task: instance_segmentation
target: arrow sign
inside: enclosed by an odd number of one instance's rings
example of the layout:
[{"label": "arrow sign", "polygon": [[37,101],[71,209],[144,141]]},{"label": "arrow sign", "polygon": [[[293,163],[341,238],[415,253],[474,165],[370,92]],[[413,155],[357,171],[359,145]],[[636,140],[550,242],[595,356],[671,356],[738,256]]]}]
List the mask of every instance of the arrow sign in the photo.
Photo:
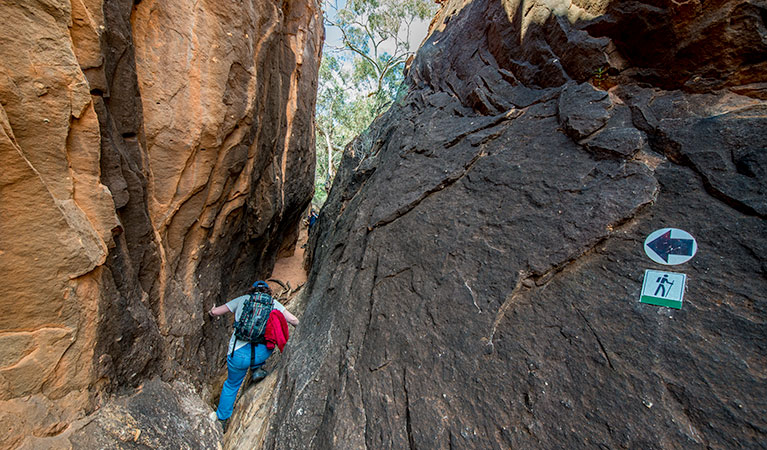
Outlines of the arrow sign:
[{"label": "arrow sign", "polygon": [[693,256],[693,248],[695,241],[691,239],[671,239],[671,231],[669,230],[648,244],[646,245],[651,249],[667,263],[669,255]]},{"label": "arrow sign", "polygon": [[673,228],[665,228],[656,231],[650,234],[645,241],[645,253],[655,262],[666,265],[675,265],[683,263],[687,261],[693,257],[697,250],[697,244],[694,238],[688,233],[682,230]]}]

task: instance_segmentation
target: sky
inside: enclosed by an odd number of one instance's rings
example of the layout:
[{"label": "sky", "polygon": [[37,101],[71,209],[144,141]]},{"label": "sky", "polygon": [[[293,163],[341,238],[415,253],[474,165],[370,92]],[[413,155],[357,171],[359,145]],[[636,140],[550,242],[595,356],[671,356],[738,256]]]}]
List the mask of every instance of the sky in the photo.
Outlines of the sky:
[{"label": "sky", "polygon": [[[411,50],[415,52],[427,34],[430,19],[414,22],[411,28],[411,35],[409,41]],[[326,25],[325,52],[331,48],[342,46],[341,33],[339,29],[335,27]],[[385,42],[381,49],[390,53],[394,50],[394,41],[390,40],[389,42]],[[334,19],[334,10],[331,8],[324,8],[326,13],[330,15],[330,20]],[[346,0],[338,0],[338,9],[342,8],[346,5]]]}]

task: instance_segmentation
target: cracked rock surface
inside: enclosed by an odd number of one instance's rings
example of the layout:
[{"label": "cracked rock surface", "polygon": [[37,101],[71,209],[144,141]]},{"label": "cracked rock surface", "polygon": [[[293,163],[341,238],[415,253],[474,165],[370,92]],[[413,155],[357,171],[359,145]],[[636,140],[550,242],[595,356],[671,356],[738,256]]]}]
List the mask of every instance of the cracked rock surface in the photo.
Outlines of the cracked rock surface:
[{"label": "cracked rock surface", "polygon": [[[341,169],[312,236],[308,305],[284,362],[266,448],[757,448],[767,440],[767,327],[767,247],[764,101],[754,84],[766,81],[753,73],[765,59],[738,58],[759,47],[766,9],[752,2],[729,1],[707,6],[666,2],[558,2],[491,2],[445,1],[408,73],[409,93],[347,148]],[[699,252],[689,263],[673,268],[658,266],[644,255],[643,240],[654,230],[669,226],[685,229],[698,239]],[[644,269],[679,271],[689,276],[683,309],[676,310],[638,303]],[[591,75],[602,65],[610,66],[609,91]],[[696,38],[700,29],[723,30],[717,39]],[[661,67],[676,52],[686,57],[678,66]],[[688,38],[668,43],[666,31]],[[731,31],[732,23],[750,23]]]},{"label": "cracked rock surface", "polygon": [[70,432],[69,441],[72,448],[92,449],[103,448],[122,450],[145,448],[159,449],[164,448],[195,448],[220,449],[222,434],[219,424],[209,417],[209,408],[191,387],[180,382],[166,383],[155,378],[143,384],[131,395],[117,399],[87,418],[75,424]]}]

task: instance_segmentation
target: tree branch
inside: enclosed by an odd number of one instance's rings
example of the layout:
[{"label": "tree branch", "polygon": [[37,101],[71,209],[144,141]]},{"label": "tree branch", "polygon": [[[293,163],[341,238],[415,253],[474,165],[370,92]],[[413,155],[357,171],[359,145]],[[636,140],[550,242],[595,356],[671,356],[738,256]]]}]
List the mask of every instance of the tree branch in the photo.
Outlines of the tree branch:
[{"label": "tree branch", "polygon": [[376,61],[366,54],[363,50],[358,48],[351,42],[345,29],[340,25],[330,19],[326,19],[327,23],[337,28],[341,31],[343,37],[342,39],[344,43],[352,52],[356,53],[361,56],[368,61],[380,72],[380,68]]}]

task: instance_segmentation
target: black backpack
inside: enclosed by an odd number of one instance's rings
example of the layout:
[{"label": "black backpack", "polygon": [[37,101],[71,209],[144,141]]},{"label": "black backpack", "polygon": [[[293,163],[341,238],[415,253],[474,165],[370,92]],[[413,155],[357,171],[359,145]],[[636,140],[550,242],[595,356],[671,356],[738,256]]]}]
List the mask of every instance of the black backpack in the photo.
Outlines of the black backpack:
[{"label": "black backpack", "polygon": [[243,302],[242,309],[239,320],[234,322],[235,347],[237,339],[253,343],[263,343],[266,325],[274,304],[274,300],[270,295],[260,292],[251,295]]}]

